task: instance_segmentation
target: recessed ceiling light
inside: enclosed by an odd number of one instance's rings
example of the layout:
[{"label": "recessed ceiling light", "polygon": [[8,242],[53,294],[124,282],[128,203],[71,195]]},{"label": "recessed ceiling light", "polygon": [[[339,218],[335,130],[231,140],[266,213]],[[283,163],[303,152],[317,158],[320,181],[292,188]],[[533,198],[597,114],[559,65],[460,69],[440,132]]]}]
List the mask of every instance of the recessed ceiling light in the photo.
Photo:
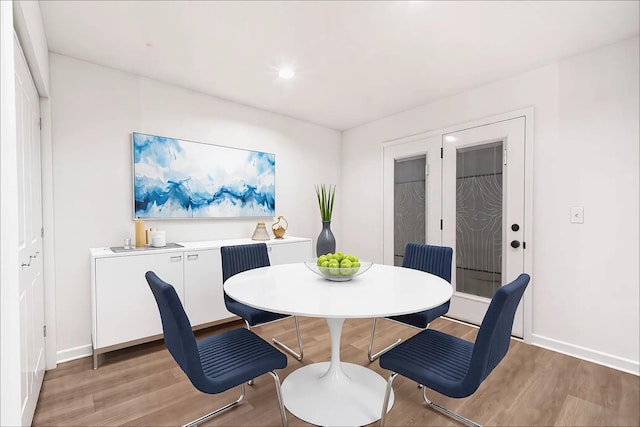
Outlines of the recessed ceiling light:
[{"label": "recessed ceiling light", "polygon": [[279,77],[285,79],[289,79],[293,77],[295,73],[294,72],[291,68],[285,67],[286,68],[281,68],[279,71]]}]

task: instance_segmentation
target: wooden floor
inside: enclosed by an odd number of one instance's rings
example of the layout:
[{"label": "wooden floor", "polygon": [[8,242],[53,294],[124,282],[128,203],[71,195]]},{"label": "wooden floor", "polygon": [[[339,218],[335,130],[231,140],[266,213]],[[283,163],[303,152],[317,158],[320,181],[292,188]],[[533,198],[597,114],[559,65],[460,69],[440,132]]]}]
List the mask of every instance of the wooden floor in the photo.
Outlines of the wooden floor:
[{"label": "wooden floor", "polygon": [[[639,377],[513,340],[508,355],[485,381],[473,396],[463,399],[451,399],[431,391],[429,397],[436,402],[481,424],[508,426],[640,426],[640,381]],[[113,425],[148,426],[181,425],[237,398],[239,394],[239,387],[217,395],[207,395],[196,391],[171,357],[161,341],[101,355],[99,370],[92,370],[92,361],[89,357],[61,364],[55,369],[47,372],[33,422],[34,426],[109,426]],[[258,378],[253,386],[247,388],[245,400],[240,406],[222,414],[203,425],[240,426],[281,425],[273,380],[267,375]],[[425,407],[415,383],[399,376],[394,382],[395,404],[387,418],[387,426],[407,426],[458,425],[453,421]],[[325,320],[301,317],[300,322],[304,343],[304,361],[299,362],[290,357],[288,367],[279,372],[281,380],[303,364],[330,360],[329,335]],[[390,372],[380,368],[378,362],[368,364],[367,351],[371,320],[347,320],[344,324],[341,349],[341,360],[368,366],[387,378]],[[254,329],[264,338],[279,337],[296,349],[293,321],[289,319]],[[396,337],[406,338],[415,333],[414,329],[380,320],[375,342],[380,345],[389,343]],[[433,328],[473,341],[478,329],[445,319],[439,319],[432,324]],[[287,412],[289,426],[309,425]],[[230,327],[241,327],[242,323],[236,323],[196,334],[202,336]]]}]

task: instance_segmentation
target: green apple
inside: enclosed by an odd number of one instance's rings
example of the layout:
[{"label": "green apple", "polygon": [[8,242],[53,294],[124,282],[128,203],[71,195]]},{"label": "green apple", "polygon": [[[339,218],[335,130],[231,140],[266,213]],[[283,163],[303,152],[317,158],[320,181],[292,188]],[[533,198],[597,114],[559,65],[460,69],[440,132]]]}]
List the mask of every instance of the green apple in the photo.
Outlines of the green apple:
[{"label": "green apple", "polygon": [[331,259],[328,263],[329,273],[332,275],[339,275],[340,264],[339,263],[336,259]]},{"label": "green apple", "polygon": [[322,263],[328,261],[328,259],[326,255],[323,255],[318,258],[317,263],[318,266],[322,265]]},{"label": "green apple", "polygon": [[325,260],[319,267],[319,270],[324,274],[329,274],[329,261]]},{"label": "green apple", "polygon": [[340,267],[343,268],[351,268],[352,264],[352,262],[348,259],[344,258],[340,263]]}]

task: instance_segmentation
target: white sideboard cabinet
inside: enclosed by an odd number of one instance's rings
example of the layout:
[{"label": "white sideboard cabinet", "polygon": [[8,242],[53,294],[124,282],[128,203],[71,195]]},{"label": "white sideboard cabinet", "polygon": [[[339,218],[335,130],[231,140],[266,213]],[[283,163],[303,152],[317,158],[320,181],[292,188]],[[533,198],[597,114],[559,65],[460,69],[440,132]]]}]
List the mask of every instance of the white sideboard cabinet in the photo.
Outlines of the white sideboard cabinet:
[{"label": "white sideboard cabinet", "polygon": [[184,261],[184,281],[190,285],[184,288],[184,295],[183,304],[188,317],[194,327],[234,316],[228,312],[224,304],[222,282],[221,251],[217,249],[186,251]]},{"label": "white sideboard cabinet", "polygon": [[[146,271],[153,271],[163,280],[174,286],[194,329],[206,327],[236,319],[235,315],[227,311],[224,304],[220,248],[224,246],[259,243],[250,239],[231,239],[203,242],[178,242],[183,247],[171,248],[143,248],[121,252],[115,252],[109,248],[90,248],[91,258],[92,339],[94,369],[98,368],[98,354],[162,338],[162,327],[158,309],[145,277]],[[292,237],[264,241],[268,247],[269,258],[272,265],[304,261],[312,258],[311,239]]]}]

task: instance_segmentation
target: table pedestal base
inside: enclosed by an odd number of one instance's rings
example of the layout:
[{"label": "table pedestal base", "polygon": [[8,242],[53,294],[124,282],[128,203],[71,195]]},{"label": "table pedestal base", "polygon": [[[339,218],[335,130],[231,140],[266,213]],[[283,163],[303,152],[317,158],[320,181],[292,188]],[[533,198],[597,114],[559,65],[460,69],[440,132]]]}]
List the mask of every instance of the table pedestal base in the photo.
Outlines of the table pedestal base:
[{"label": "table pedestal base", "polygon": [[[287,376],[282,385],[283,400],[286,407],[293,415],[307,422],[322,426],[361,426],[369,424],[380,419],[387,381],[371,369],[351,363],[339,362],[339,369],[335,365],[330,368],[330,362],[323,362],[309,365],[298,369]],[[392,408],[394,400],[394,395],[392,390],[387,410]]]}]

